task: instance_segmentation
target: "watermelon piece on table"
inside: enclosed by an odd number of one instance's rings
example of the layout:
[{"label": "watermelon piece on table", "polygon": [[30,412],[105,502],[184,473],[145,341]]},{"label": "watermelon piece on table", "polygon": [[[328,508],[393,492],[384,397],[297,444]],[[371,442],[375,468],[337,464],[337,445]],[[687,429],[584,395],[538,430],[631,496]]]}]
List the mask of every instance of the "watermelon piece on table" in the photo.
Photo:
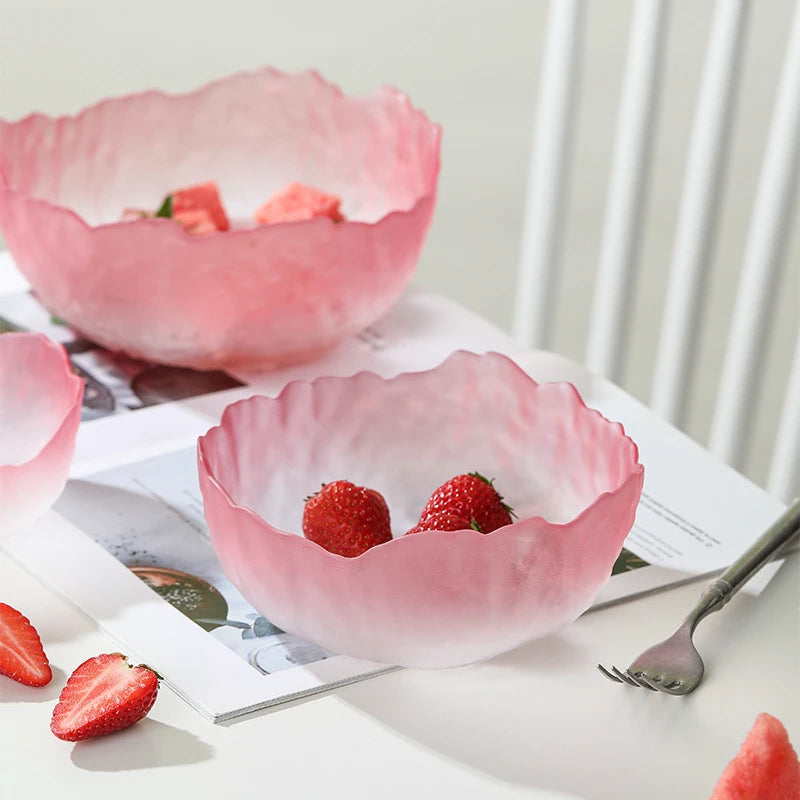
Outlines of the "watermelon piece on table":
[{"label": "watermelon piece on table", "polygon": [[800,800],[800,762],[790,742],[786,729],[778,719],[766,713],[760,713],[756,719],[738,753],[725,769],[716,786],[710,800]]},{"label": "watermelon piece on table", "polygon": [[255,218],[258,223],[262,224],[308,220],[315,217],[328,217],[336,222],[342,221],[343,217],[340,211],[340,205],[341,201],[339,197],[299,183],[293,182],[272,197],[254,213]]},{"label": "watermelon piece on table", "polygon": [[213,181],[178,190],[171,193],[172,201],[172,217],[179,220],[188,212],[195,212],[199,210],[206,210],[216,230],[224,231],[229,229],[230,223],[222,205],[217,185]]}]

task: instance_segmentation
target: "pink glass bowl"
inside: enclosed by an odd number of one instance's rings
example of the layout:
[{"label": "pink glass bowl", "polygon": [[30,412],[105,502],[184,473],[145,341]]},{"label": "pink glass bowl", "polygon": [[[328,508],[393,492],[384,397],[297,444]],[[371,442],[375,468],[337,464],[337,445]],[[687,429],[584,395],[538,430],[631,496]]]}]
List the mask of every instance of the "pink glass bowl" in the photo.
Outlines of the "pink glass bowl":
[{"label": "pink glass bowl", "polygon": [[[351,98],[313,72],[288,75],[269,68],[226,78],[183,96],[152,91],[104,101],[75,116],[54,119],[37,113],[17,122],[0,122],[0,227],[15,261],[49,309],[101,345],[146,360],[197,368],[264,368],[311,358],[381,317],[394,302],[415,269],[433,211],[439,167],[441,131],[401,93],[389,87],[364,98]],[[119,221],[124,208],[155,208],[166,192],[210,180],[216,180],[234,229],[195,237],[170,219]],[[324,218],[257,226],[252,215],[270,196],[294,180],[341,196],[345,223]]]},{"label": "pink glass bowl", "polygon": [[0,334],[0,536],[10,533],[30,523],[50,507],[61,493],[67,478],[74,451],[76,434],[80,422],[84,382],[72,372],[64,349],[40,334],[20,333]]},{"label": "pink glass bowl", "polygon": [[[572,384],[537,384],[504,355],[456,353],[436,369],[385,379],[370,373],[289,384],[277,399],[258,396],[229,405],[218,424],[198,440],[199,480],[213,544],[226,573],[255,608],[279,627],[330,650],[380,662],[419,667],[446,667],[490,657],[560,628],[587,609],[607,579],[633,521],[644,478],[636,447],[620,426],[587,409]],[[342,477],[383,492],[391,511],[394,539],[351,559],[334,555],[300,535],[303,499],[325,483]],[[488,535],[469,530],[402,535],[415,521],[431,491],[451,476],[475,469],[496,479],[496,486],[515,509],[520,520]]]}]

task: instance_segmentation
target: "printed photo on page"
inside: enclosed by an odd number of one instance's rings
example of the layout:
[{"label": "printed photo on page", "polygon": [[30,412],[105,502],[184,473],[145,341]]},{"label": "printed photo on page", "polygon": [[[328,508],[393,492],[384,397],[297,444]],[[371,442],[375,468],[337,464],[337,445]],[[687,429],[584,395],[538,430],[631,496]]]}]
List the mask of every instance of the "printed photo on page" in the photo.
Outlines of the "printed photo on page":
[{"label": "printed photo on page", "polygon": [[70,480],[55,510],[91,537],[161,597],[263,675],[328,659],[332,653],[284,632],[253,609],[224,574],[211,544],[203,513],[202,500],[197,484],[195,448],[191,447],[107,470],[83,479]]},{"label": "printed photo on page", "polygon": [[51,315],[31,291],[0,295],[0,334],[11,331],[33,331],[43,333],[54,341],[64,345],[75,373],[84,379],[85,383],[82,417],[84,421],[139,409],[171,401],[186,399],[243,385],[241,381],[222,371],[203,372],[185,368],[157,365],[131,358],[119,353],[113,353],[84,338],[65,322]]}]

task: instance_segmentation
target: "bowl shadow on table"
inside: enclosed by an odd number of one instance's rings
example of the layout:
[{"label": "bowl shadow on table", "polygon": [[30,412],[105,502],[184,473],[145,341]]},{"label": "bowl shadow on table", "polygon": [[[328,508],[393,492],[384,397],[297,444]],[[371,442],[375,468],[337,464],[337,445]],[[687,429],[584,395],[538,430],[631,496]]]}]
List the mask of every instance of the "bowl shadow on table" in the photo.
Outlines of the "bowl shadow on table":
[{"label": "bowl shadow on table", "polygon": [[[405,739],[453,762],[511,784],[572,793],[588,800],[608,800],[608,786],[619,785],[619,798],[635,797],[642,786],[641,780],[626,786],[625,776],[632,768],[640,775],[660,775],[664,752],[680,752],[685,759],[697,758],[680,738],[687,725],[701,732],[714,756],[709,788],[746,731],[720,731],[709,709],[725,701],[712,681],[715,674],[737,670],[739,648],[747,648],[748,632],[763,627],[767,608],[752,597],[733,598],[738,608],[711,620],[696,639],[707,657],[707,685],[682,698],[612,684],[597,673],[596,636],[583,643],[582,620],[553,635],[476,665],[440,671],[404,670],[388,676],[382,692],[369,681],[339,689],[339,699]],[[623,618],[600,611],[586,616],[587,625],[599,628],[624,661],[652,642],[652,636],[672,631],[654,631],[648,610],[664,596],[656,596],[622,606]],[[665,797],[692,796],[691,779],[677,770]],[[703,584],[695,585],[698,596]]]},{"label": "bowl shadow on table", "polygon": [[[547,689],[555,685],[566,664],[585,664],[593,658],[576,639],[562,633],[549,636],[484,662],[464,667],[440,670],[403,670],[387,677],[392,688],[379,693],[367,682],[342,688],[338,693],[341,700],[412,742],[452,762],[511,784],[570,793],[588,800],[609,800],[592,794],[592,777],[569,763],[570,754],[591,747],[599,732],[563,724],[565,719],[574,715],[574,709],[566,705],[555,712],[551,703],[541,710],[536,693],[537,681]],[[544,749],[553,756],[548,759],[532,757],[532,752]]]},{"label": "bowl shadow on table", "polygon": [[101,737],[76,743],[71,751],[71,759],[75,766],[88,771],[107,772],[126,771],[159,767],[195,764],[212,759],[214,755],[214,748],[188,731],[174,727],[147,717],[133,726],[110,736]]},{"label": "bowl shadow on table", "polygon": [[[666,592],[621,605],[614,613],[592,612],[560,632],[485,662],[468,667],[432,672],[406,670],[387,676],[381,692],[370,681],[338,690],[340,700],[406,739],[454,762],[512,784],[569,792],[589,800],[609,800],[608,786],[616,786],[615,799],[642,797],[642,776],[663,776],[664,753],[681,754],[666,786],[654,787],[654,797],[707,796],[728,760],[732,757],[758,711],[780,711],[783,696],[779,687],[767,684],[745,694],[737,727],[720,727],[717,710],[728,701],[731,683],[747,678],[741,672],[754,637],[768,626],[775,636],[797,621],[797,583],[787,579],[767,585],[762,597],[773,596],[773,605],[743,593],[734,598],[724,614],[712,615],[694,637],[706,661],[706,681],[696,692],[681,698],[612,684],[600,676],[594,666],[604,653],[615,652],[624,663],[679,621],[662,612]],[[702,580],[683,589],[687,611],[705,585]],[[686,729],[694,730],[694,742],[703,741],[703,752],[695,752],[686,741]],[[800,563],[796,555],[781,568],[793,578]],[[775,620],[775,595],[788,614]],[[704,764],[703,768],[681,770],[680,763]],[[786,664],[786,681],[793,680],[793,665]],[[698,796],[698,780],[706,780],[705,793]],[[596,642],[607,642],[598,654]]]}]

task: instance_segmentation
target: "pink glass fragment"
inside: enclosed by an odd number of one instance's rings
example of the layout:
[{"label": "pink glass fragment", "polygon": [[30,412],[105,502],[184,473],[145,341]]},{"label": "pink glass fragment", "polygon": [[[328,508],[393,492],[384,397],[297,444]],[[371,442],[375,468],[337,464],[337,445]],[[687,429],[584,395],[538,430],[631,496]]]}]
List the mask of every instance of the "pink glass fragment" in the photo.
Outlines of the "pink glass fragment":
[{"label": "pink glass fragment", "polygon": [[74,451],[76,434],[80,420],[84,385],[82,380],[72,372],[64,349],[40,334],[20,333],[0,334],[0,536],[13,532],[32,522],[53,504],[64,487]]},{"label": "pink glass fragment", "polygon": [[[644,477],[635,446],[619,425],[586,408],[572,384],[537,384],[505,356],[459,352],[434,370],[385,379],[369,373],[289,384],[278,398],[254,397],[228,406],[220,423],[198,441],[199,474],[212,541],[224,570],[251,603],[277,626],[331,650],[381,662],[420,667],[445,667],[487,658],[560,628],[587,609],[604,583],[632,525]],[[344,478],[381,491],[391,508],[394,539],[351,559],[330,553],[300,535],[303,500],[323,482]],[[495,478],[497,487],[519,515],[519,521],[486,535],[470,530],[401,535],[413,525],[430,492],[449,477],[472,469]]]},{"label": "pink glass fragment", "polygon": [[[312,358],[381,317],[391,307],[415,269],[433,211],[439,167],[440,130],[401,93],[388,87],[363,98],[348,97],[313,71],[289,76],[270,68],[226,78],[183,96],[152,91],[104,101],[75,116],[54,119],[37,113],[17,122],[0,122],[0,226],[13,257],[47,307],[101,345],[146,360],[197,368],[264,368]],[[233,230],[194,235],[169,219],[120,220],[124,209],[151,209],[169,190],[213,178],[218,185]],[[252,215],[268,198],[295,180],[340,197],[346,221],[336,223],[327,217],[257,226]]]}]

